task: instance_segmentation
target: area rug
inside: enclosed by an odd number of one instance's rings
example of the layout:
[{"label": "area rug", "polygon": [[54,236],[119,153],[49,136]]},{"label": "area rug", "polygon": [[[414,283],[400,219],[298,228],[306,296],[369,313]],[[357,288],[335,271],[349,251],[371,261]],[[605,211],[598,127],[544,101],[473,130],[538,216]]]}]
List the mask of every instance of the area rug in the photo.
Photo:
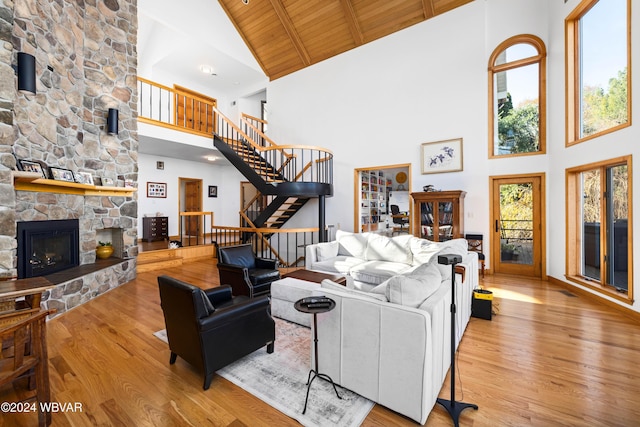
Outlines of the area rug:
[{"label": "area rug", "polygon": [[[268,354],[265,347],[216,372],[221,376],[247,391],[281,412],[296,420],[305,426],[336,426],[349,427],[361,425],[375,403],[339,386],[338,391],[342,399],[337,398],[331,384],[323,380],[315,379],[312,384],[306,414],[302,414],[307,387],[306,383],[310,367],[311,329],[276,318],[276,340],[274,353]],[[155,332],[154,335],[166,342],[166,331]]]}]

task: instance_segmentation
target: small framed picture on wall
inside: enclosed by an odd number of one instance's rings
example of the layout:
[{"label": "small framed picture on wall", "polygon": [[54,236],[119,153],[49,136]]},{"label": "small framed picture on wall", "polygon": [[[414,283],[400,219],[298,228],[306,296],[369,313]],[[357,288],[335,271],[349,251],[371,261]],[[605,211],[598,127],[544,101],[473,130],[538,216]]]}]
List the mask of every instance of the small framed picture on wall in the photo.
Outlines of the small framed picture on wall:
[{"label": "small framed picture on wall", "polygon": [[217,190],[217,186],[209,186],[208,189],[208,196],[211,197],[217,197],[218,192]]},{"label": "small framed picture on wall", "polygon": [[151,182],[147,182],[147,197],[152,198],[167,198],[167,183]]}]

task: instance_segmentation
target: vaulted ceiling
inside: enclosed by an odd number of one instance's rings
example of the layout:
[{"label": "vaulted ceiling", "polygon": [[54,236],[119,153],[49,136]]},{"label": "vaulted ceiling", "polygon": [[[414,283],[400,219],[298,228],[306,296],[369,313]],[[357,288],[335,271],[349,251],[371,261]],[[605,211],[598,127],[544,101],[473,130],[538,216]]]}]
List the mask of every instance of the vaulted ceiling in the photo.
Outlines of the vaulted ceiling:
[{"label": "vaulted ceiling", "polygon": [[468,3],[474,0],[218,0],[267,76],[273,80],[426,20]]}]

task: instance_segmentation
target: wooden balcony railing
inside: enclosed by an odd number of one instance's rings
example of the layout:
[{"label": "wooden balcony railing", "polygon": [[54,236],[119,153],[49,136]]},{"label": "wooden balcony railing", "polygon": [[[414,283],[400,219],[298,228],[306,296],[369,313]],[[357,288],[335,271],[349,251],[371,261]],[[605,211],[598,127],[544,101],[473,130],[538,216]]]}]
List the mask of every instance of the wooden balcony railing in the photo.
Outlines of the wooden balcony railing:
[{"label": "wooden balcony railing", "polygon": [[138,92],[139,96],[138,111],[138,121],[204,136],[210,137],[215,133],[218,125],[217,108],[217,100],[196,93],[188,89],[178,86],[172,88],[138,77]]}]

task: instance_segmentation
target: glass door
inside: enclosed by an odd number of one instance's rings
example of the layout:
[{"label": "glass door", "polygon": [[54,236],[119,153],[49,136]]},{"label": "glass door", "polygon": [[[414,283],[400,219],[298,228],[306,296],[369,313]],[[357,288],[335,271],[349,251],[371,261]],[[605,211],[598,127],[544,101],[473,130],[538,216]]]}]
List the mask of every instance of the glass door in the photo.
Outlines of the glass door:
[{"label": "glass door", "polygon": [[543,176],[519,176],[515,177],[492,178],[492,215],[493,229],[491,265],[495,273],[503,273],[542,277],[544,269],[542,251],[543,228],[542,207],[542,184]]}]

